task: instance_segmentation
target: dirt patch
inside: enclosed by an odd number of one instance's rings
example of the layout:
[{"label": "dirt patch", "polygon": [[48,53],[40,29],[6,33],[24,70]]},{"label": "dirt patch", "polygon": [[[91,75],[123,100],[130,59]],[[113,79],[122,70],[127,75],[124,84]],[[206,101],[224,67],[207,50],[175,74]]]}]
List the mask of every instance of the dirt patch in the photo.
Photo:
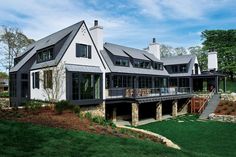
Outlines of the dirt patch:
[{"label": "dirt patch", "polygon": [[229,115],[236,116],[236,102],[225,100],[221,100],[214,113],[217,115]]},{"label": "dirt patch", "polygon": [[55,113],[56,112],[49,108],[42,108],[42,109],[35,111],[30,111],[30,112],[23,109],[13,110],[1,110],[0,113],[0,119],[12,120],[20,122],[23,122],[37,124],[50,127],[61,128],[80,131],[84,131],[97,134],[106,135],[124,138],[130,138],[147,139],[156,142],[160,143],[160,140],[153,136],[135,132],[126,129],[114,128],[107,126],[100,125],[93,122],[88,119],[79,117],[71,111],[70,110],[66,111],[65,111],[61,114],[60,115]]}]

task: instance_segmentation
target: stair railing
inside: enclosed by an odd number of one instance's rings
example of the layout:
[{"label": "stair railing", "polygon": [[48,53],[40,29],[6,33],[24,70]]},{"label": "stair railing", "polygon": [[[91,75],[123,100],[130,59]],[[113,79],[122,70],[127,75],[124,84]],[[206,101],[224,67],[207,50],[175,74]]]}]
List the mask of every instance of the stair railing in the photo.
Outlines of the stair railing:
[{"label": "stair railing", "polygon": [[210,99],[211,99],[215,92],[215,87],[207,96],[205,100],[204,100],[202,105],[201,106],[198,111],[198,113],[202,113]]}]

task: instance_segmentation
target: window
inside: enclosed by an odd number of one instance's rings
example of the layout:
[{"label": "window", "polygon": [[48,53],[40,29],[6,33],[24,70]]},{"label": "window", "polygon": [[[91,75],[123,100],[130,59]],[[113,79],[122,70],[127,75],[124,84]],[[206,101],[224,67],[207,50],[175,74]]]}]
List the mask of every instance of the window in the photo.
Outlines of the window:
[{"label": "window", "polygon": [[91,99],[100,99],[101,97],[101,75],[99,74],[93,74],[77,73],[73,73],[72,76],[72,96],[73,100],[77,100],[82,99],[80,100]]},{"label": "window", "polygon": [[139,60],[134,60],[134,65],[133,63],[134,67],[139,68],[151,69],[150,68],[150,62]]},{"label": "window", "polygon": [[150,77],[140,77],[138,78],[139,88],[152,88],[152,78]]},{"label": "window", "polygon": [[52,81],[52,70],[46,70],[48,71],[44,71],[44,89],[48,88],[52,89],[53,82]]},{"label": "window", "polygon": [[22,75],[21,73],[21,79],[24,80],[28,80],[28,74],[23,73]]},{"label": "window", "polygon": [[38,63],[48,61],[53,59],[53,48],[51,47],[52,48],[42,49],[44,50],[39,50],[37,54],[37,61]]},{"label": "window", "polygon": [[39,72],[36,72],[32,73],[32,78],[33,82],[32,80],[33,84],[33,89],[36,88],[40,89],[39,88],[39,80],[40,82],[39,77]]},{"label": "window", "polygon": [[173,65],[172,67],[171,65],[172,73],[178,73],[178,65]]},{"label": "window", "polygon": [[161,63],[153,62],[153,69],[159,70],[163,70],[163,64]]},{"label": "window", "polygon": [[76,47],[76,57],[82,57],[91,59],[91,45],[79,44],[77,42]]},{"label": "window", "polygon": [[128,59],[116,59],[115,61],[115,65],[120,66],[127,66],[128,67],[129,66],[129,62]]},{"label": "window", "polygon": [[188,72],[187,71],[187,65],[185,64],[181,64],[183,65],[179,65],[179,69],[180,67],[179,71],[182,73]]}]

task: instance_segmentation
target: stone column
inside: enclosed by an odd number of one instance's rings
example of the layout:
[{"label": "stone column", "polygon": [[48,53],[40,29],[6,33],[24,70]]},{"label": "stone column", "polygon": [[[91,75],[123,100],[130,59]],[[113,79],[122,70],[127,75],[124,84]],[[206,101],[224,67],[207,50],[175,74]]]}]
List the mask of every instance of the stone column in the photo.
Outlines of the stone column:
[{"label": "stone column", "polygon": [[174,100],[172,103],[172,116],[175,117],[177,116],[177,111],[178,113],[177,108],[177,100]]},{"label": "stone column", "polygon": [[116,118],[117,112],[117,108],[115,107],[113,109],[112,116],[112,120],[114,123],[118,120]]},{"label": "stone column", "polygon": [[156,120],[161,121],[162,119],[162,102],[158,102],[156,105]]},{"label": "stone column", "polygon": [[137,126],[138,125],[139,117],[139,104],[137,103],[132,103],[132,124],[133,126]]}]

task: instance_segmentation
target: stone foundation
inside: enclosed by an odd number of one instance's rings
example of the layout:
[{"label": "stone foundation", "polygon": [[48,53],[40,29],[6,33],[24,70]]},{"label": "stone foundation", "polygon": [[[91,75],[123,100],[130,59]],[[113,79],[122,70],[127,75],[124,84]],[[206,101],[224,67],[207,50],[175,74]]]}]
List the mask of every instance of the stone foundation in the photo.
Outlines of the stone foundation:
[{"label": "stone foundation", "polygon": [[162,103],[160,102],[156,104],[156,120],[161,121],[162,119]]},{"label": "stone foundation", "polygon": [[172,115],[173,117],[177,117],[178,112],[177,109],[178,111],[177,101],[173,101],[172,108]]},{"label": "stone foundation", "polygon": [[98,116],[106,118],[105,117],[105,102],[102,103],[98,105],[81,106],[80,105],[80,110],[82,115],[87,114],[85,113],[90,112],[92,116]]},{"label": "stone foundation", "polygon": [[10,107],[10,102],[9,98],[0,98],[0,108],[6,108]]},{"label": "stone foundation", "polygon": [[235,101],[236,101],[236,93],[233,93],[229,94],[221,94],[221,100]]},{"label": "stone foundation", "polygon": [[228,115],[217,115],[213,113],[209,115],[209,119],[214,121],[229,122],[236,123],[236,116]]},{"label": "stone foundation", "polygon": [[132,103],[132,124],[133,126],[137,126],[138,125],[139,117],[139,104],[137,103]]}]

